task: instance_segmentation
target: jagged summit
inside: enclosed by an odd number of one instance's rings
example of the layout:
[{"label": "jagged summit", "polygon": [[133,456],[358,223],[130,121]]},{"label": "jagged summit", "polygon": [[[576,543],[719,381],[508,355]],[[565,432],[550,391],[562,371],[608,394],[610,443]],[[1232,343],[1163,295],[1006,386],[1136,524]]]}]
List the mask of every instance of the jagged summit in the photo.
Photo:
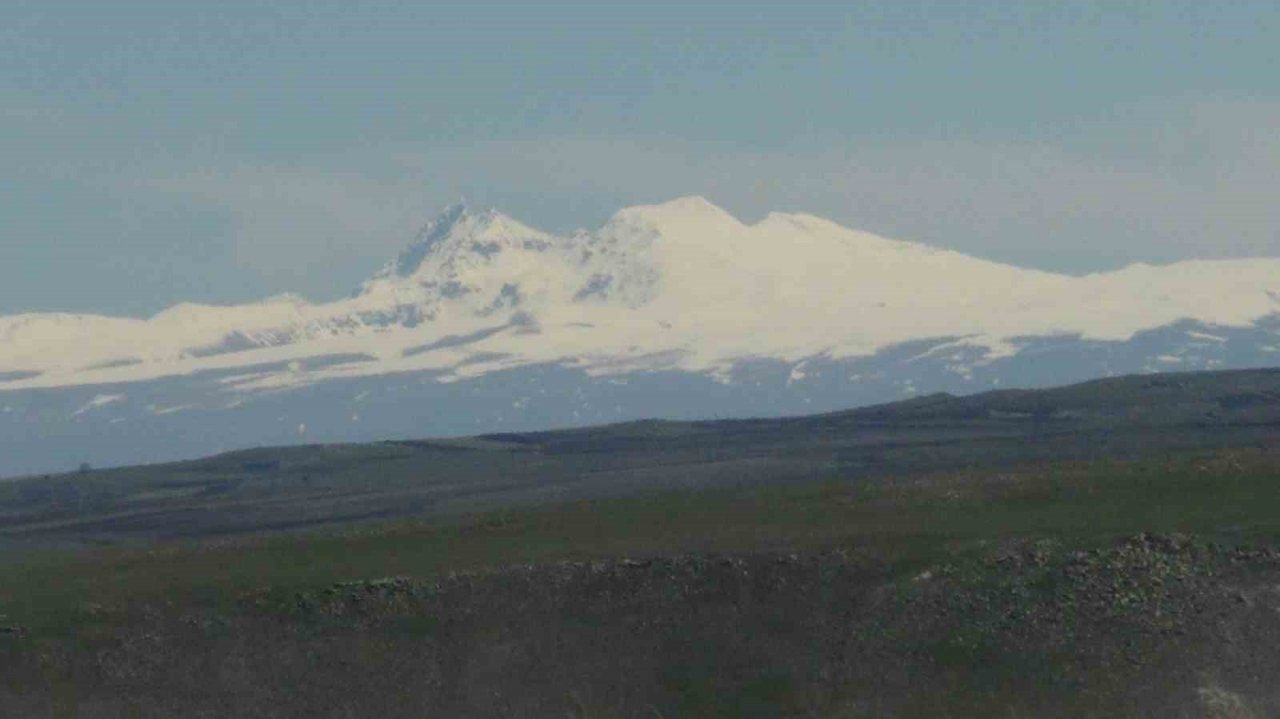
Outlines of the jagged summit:
[{"label": "jagged summit", "polygon": [[410,245],[384,270],[383,275],[409,276],[414,272],[434,246],[447,237],[463,219],[469,216],[466,204],[456,203],[445,207],[438,216],[423,227]]},{"label": "jagged summit", "polygon": [[505,243],[517,238],[546,236],[541,232],[529,227],[491,208],[476,212],[461,202],[445,207],[438,216],[423,227],[410,245],[406,248],[373,279],[380,279],[397,277],[406,278],[415,275],[429,258],[443,254],[456,253],[465,249],[471,249],[482,252],[495,250],[494,243]]}]

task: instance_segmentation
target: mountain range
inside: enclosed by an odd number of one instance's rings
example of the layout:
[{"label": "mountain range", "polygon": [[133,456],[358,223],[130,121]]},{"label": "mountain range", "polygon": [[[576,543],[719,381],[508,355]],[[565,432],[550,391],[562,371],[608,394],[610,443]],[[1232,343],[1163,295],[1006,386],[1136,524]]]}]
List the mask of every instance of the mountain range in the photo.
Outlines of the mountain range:
[{"label": "mountain range", "polygon": [[237,307],[181,304],[147,319],[65,314],[27,314],[0,318],[0,476],[173,459],[248,446],[454,435],[538,429],[649,417],[696,418],[802,413],[844,408],[940,391],[969,393],[1001,386],[1042,386],[1129,373],[1270,366],[1280,358],[1280,259],[1198,260],[1075,276],[1019,268],[859,231],[807,214],[774,213],[748,225],[700,197],[620,210],[599,229],[562,235],[540,231],[495,211],[452,206],[427,225],[404,251],[344,300],[316,304],[288,294]]}]

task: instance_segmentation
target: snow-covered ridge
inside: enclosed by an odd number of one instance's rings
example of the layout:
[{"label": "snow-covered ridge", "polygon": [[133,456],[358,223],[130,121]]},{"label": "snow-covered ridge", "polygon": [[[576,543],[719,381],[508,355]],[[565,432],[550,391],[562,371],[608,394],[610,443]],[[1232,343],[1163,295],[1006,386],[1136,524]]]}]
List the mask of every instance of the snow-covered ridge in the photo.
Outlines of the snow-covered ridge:
[{"label": "snow-covered ridge", "polygon": [[559,236],[531,228],[496,211],[472,212],[458,205],[448,208],[399,255],[348,299],[319,305],[288,294],[240,306],[177,305],[147,320],[66,314],[29,314],[0,318],[0,390],[138,381],[203,371],[248,368],[231,385],[246,388],[287,386],[338,377],[433,369],[455,378],[528,363],[556,362],[581,366],[596,374],[662,368],[717,372],[747,357],[798,359],[822,354],[838,357],[865,355],[913,339],[953,337],[997,355],[1016,351],[1017,338],[1052,335],[1118,340],[1184,319],[1225,326],[1246,326],[1280,312],[1280,259],[1191,261],[1162,266],[1136,265],[1118,271],[1078,277],[1028,270],[853,230],[811,215],[774,213],[749,226],[700,197],[620,210],[600,229]]}]

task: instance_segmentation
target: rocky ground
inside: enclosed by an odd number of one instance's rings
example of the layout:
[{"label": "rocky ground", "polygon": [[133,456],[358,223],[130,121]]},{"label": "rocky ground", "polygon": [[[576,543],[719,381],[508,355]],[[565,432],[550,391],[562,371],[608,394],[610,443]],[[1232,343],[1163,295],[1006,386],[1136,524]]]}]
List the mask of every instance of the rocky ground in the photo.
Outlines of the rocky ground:
[{"label": "rocky ground", "polygon": [[952,548],[940,561],[903,567],[851,546],[811,552],[681,556],[522,565],[422,579],[403,577],[352,581],[303,592],[249,591],[223,606],[194,609],[158,604],[111,608],[86,605],[76,639],[33,636],[11,626],[0,637],[0,704],[13,716],[478,717],[1266,717],[1280,712],[1280,551],[1270,546],[1232,546],[1178,534],[1140,534],[1095,547],[1068,546],[1052,540],[999,542]]}]

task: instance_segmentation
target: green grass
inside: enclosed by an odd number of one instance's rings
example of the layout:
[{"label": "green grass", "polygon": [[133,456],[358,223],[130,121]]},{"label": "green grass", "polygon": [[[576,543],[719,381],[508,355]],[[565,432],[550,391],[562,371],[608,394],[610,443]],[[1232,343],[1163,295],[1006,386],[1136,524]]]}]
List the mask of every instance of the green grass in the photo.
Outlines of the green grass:
[{"label": "green grass", "polygon": [[816,417],[739,422],[653,423],[459,440],[253,450],[183,463],[0,483],[0,711],[22,716],[756,716],[1215,716],[1201,695],[1241,709],[1231,716],[1280,716],[1280,652],[1280,448],[1276,444],[1280,372],[1124,378],[1046,391],[943,397]]},{"label": "green grass", "polygon": [[[1161,459],[1061,463],[869,480],[665,493],[263,537],[11,555],[0,564],[0,626],[24,625],[27,637],[0,636],[0,699],[33,716],[169,716],[200,711],[263,716],[360,716],[417,716],[407,706],[433,706],[434,716],[654,716],[731,717],[848,716],[1189,716],[1201,686],[1237,693],[1260,707],[1280,708],[1262,678],[1280,670],[1280,627],[1270,594],[1280,577],[1280,553],[1249,555],[1252,546],[1275,547],[1280,536],[1280,453],[1256,449],[1197,453]],[[1184,714],[1151,713],[1143,703],[1158,700]]]},{"label": "green grass", "polygon": [[344,581],[385,576],[430,577],[444,573],[519,564],[623,556],[669,556],[690,553],[787,552],[842,547],[899,567],[901,572],[1010,539],[1052,538],[1070,545],[1092,544],[1143,531],[1195,533],[1236,541],[1272,541],[1280,534],[1280,457],[1257,449],[1128,462],[1102,461],[1026,467],[1015,471],[952,473],[882,481],[836,482],[757,489],[681,492],[484,513],[447,519],[365,525],[343,530],[240,539],[73,551],[48,551],[5,559],[0,567],[0,615],[39,632],[71,631],[94,614],[148,602],[170,605],[225,603],[252,592],[293,593]]}]

